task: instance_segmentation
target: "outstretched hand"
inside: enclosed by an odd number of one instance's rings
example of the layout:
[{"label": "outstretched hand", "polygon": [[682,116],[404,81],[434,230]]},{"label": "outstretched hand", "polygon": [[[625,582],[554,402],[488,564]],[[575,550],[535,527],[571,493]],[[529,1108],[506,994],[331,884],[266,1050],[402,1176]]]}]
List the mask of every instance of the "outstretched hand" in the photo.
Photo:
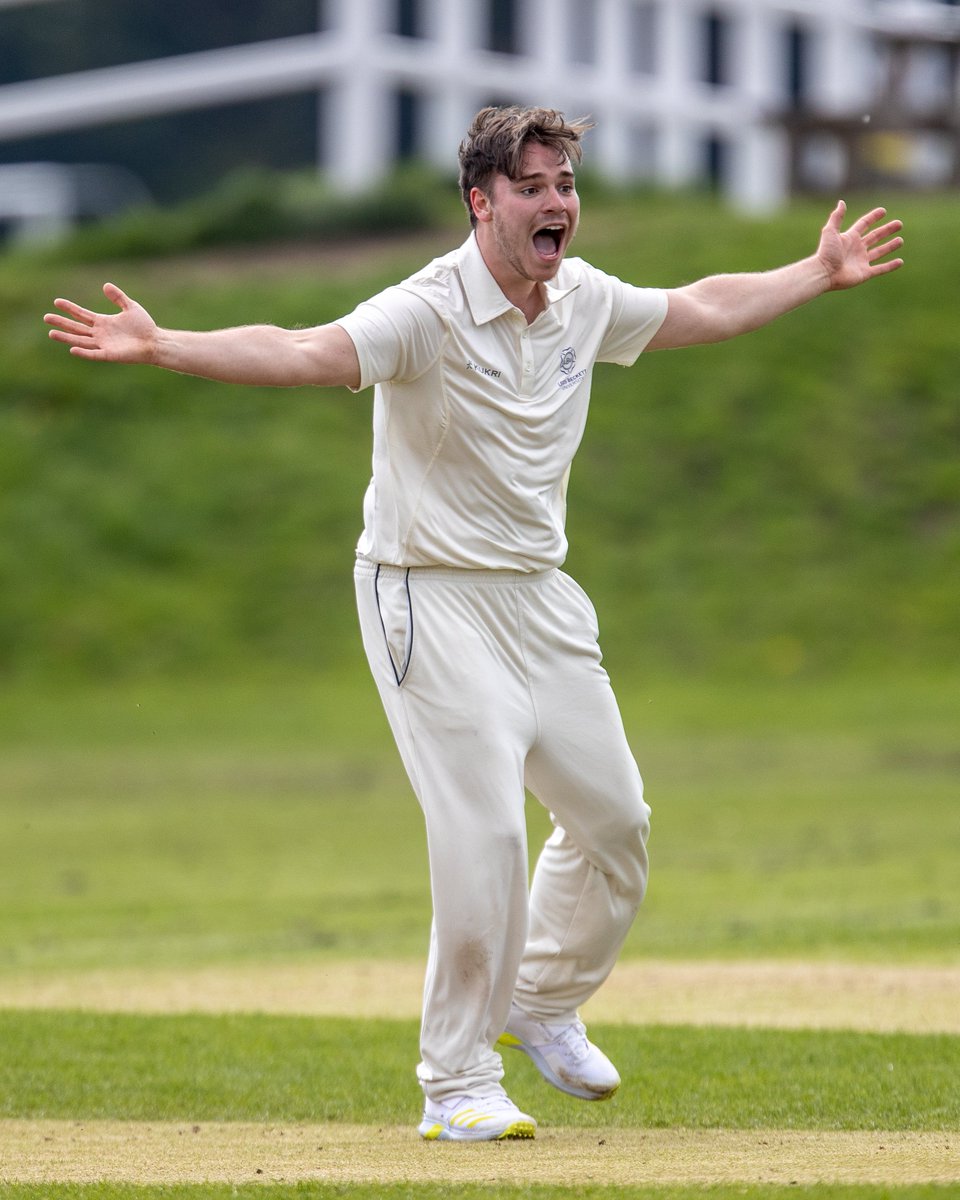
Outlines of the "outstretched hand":
[{"label": "outstretched hand", "polygon": [[104,295],[121,310],[113,314],[96,313],[60,297],[54,303],[59,312],[45,314],[44,321],[51,326],[49,337],[69,346],[71,355],[97,361],[127,363],[151,363],[155,361],[157,326],[147,311],[111,282],[103,285]]},{"label": "outstretched hand", "polygon": [[830,215],[822,230],[817,255],[825,272],[828,290],[839,290],[853,287],[870,279],[897,269],[904,264],[902,258],[891,259],[887,257],[902,246],[904,238],[896,236],[902,227],[902,221],[893,220],[880,224],[886,216],[885,208],[875,208],[857,219],[845,233],[840,230],[846,211],[846,203],[841,200]]}]

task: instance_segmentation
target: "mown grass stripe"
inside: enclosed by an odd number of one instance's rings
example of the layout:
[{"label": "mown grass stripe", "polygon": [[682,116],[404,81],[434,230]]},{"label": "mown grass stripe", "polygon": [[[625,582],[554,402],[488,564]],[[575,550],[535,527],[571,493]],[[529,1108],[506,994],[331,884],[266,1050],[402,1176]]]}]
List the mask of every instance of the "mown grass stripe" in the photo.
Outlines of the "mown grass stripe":
[{"label": "mown grass stripe", "polygon": [[[629,1185],[622,1187],[587,1181],[562,1186],[553,1184],[525,1184],[457,1183],[456,1200],[895,1200],[953,1200],[953,1184],[877,1185],[828,1184],[752,1185]],[[450,1183],[424,1180],[411,1183],[337,1184],[303,1181],[290,1184],[180,1184],[142,1185],[102,1182],[94,1184],[0,1184],[0,1200],[346,1200],[450,1200]]]},{"label": "mown grass stripe", "polygon": [[[8,1010],[0,1013],[0,1116],[75,1119],[338,1122],[406,1126],[417,1120],[421,1100],[414,1076],[417,1022],[232,1015],[154,1016]],[[683,1027],[596,1026],[592,1031],[619,1066],[625,1086],[605,1105],[582,1105],[546,1086],[523,1055],[506,1055],[507,1085],[516,1102],[546,1124],[584,1128],[730,1128],[947,1130],[960,1128],[960,1038],[943,1035],[908,1035]]]},{"label": "mown grass stripe", "polygon": [[438,1146],[421,1141],[413,1129],[335,1124],[324,1125],[223,1123],[40,1122],[0,1121],[0,1179],[24,1182],[242,1183],[317,1180],[340,1183],[393,1183],[416,1180],[564,1185],[577,1178],[613,1185],[747,1182],[790,1185],[826,1182],[909,1184],[960,1181],[960,1136],[956,1134],[877,1131],[687,1130],[605,1129],[592,1131],[563,1128],[543,1129],[535,1142]]}]

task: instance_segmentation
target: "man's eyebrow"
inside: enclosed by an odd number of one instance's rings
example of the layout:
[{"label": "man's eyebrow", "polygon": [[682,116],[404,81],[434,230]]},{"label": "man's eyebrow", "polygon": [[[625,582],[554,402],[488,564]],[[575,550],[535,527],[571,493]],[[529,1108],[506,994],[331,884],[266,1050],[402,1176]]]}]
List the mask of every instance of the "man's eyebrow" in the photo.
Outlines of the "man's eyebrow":
[{"label": "man's eyebrow", "polygon": [[[513,182],[518,183],[537,181],[547,178],[546,174],[542,172],[537,172],[530,174],[521,176],[516,178]],[[569,179],[571,180],[575,178],[573,170],[564,170],[559,173],[559,177],[565,180]]]}]

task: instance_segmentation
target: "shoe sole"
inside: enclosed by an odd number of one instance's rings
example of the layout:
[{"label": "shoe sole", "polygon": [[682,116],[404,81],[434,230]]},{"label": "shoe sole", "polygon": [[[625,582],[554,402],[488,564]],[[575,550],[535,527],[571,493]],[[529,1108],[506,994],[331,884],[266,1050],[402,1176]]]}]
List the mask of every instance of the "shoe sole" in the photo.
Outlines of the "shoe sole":
[{"label": "shoe sole", "polygon": [[576,1098],[591,1101],[602,1101],[611,1098],[617,1091],[620,1086],[619,1082],[611,1088],[602,1092],[591,1091],[577,1086],[557,1075],[547,1061],[535,1048],[528,1045],[515,1035],[505,1031],[498,1040],[497,1045],[518,1050],[529,1057],[545,1080],[555,1088]]},{"label": "shoe sole", "polygon": [[534,1139],[537,1126],[531,1121],[516,1121],[497,1133],[476,1132],[451,1128],[443,1122],[425,1121],[420,1124],[418,1131],[423,1139],[429,1141],[496,1141],[510,1139]]}]

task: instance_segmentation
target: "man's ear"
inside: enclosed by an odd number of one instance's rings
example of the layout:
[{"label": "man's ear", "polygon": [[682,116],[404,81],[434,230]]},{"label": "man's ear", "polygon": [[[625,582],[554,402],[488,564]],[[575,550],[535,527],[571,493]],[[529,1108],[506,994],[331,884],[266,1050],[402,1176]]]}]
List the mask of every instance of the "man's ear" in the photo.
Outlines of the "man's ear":
[{"label": "man's ear", "polygon": [[478,222],[488,222],[492,220],[492,209],[489,198],[479,187],[473,187],[470,192],[469,197],[472,211]]}]

